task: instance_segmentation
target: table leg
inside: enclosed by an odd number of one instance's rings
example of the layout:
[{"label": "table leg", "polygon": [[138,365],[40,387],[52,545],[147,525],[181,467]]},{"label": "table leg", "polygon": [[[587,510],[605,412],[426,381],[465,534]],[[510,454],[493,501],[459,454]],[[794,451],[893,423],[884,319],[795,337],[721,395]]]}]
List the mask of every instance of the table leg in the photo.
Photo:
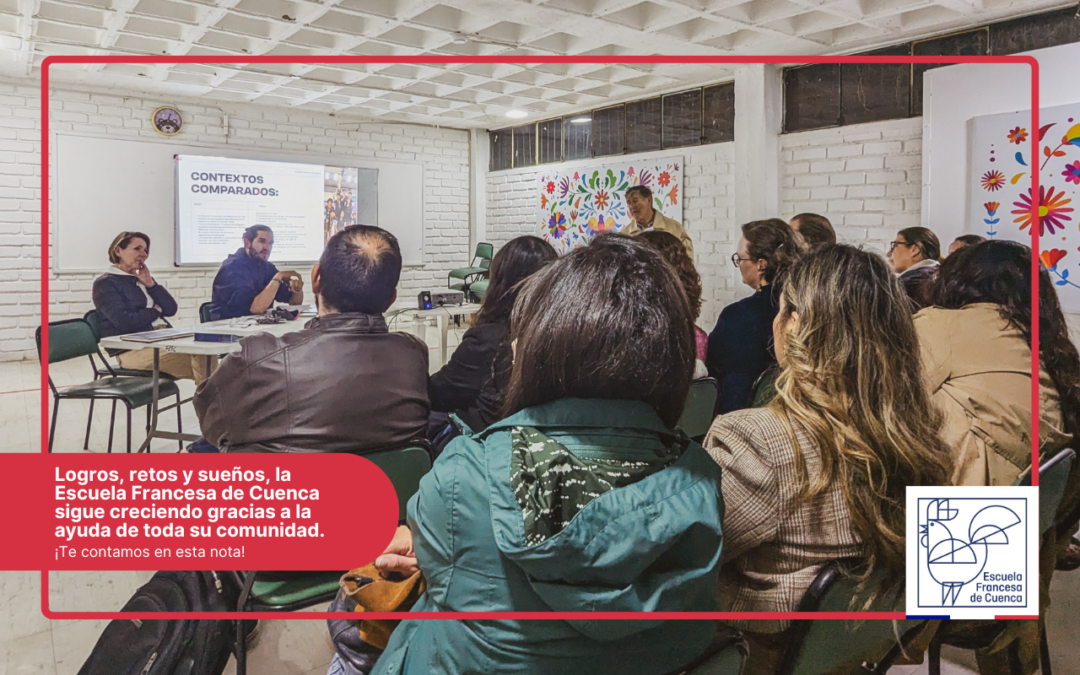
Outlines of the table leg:
[{"label": "table leg", "polygon": [[438,320],[440,329],[440,346],[441,366],[445,366],[447,362],[448,331],[449,327],[449,318],[441,315],[436,319]]},{"label": "table leg", "polygon": [[157,431],[160,376],[160,349],[155,347],[153,351],[152,394],[152,399],[150,405],[150,413],[151,419],[146,438],[137,452],[149,452],[150,444]]}]

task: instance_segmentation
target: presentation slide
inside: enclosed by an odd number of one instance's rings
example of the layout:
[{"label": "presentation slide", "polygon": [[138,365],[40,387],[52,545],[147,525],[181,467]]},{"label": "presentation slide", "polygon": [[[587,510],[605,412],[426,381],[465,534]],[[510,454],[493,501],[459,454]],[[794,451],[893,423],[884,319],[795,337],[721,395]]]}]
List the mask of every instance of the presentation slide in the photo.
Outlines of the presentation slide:
[{"label": "presentation slide", "polygon": [[242,245],[242,233],[249,226],[259,224],[268,225],[274,232],[274,247],[271,262],[313,262],[319,259],[325,242],[334,232],[357,222],[357,168],[176,154],[176,261],[177,265],[218,264]]}]

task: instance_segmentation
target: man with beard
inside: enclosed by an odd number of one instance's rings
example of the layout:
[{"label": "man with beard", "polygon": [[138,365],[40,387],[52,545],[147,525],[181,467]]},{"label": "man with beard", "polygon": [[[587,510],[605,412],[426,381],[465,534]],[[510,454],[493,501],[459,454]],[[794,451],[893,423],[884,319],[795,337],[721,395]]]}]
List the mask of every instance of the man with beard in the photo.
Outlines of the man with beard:
[{"label": "man with beard", "polygon": [[268,261],[273,245],[273,233],[269,227],[257,224],[246,229],[243,235],[243,246],[225,260],[216,276],[213,284],[211,314],[213,319],[225,319],[248,315],[261,315],[273,305],[274,301],[291,304],[303,304],[303,281],[296,271],[280,271]]}]

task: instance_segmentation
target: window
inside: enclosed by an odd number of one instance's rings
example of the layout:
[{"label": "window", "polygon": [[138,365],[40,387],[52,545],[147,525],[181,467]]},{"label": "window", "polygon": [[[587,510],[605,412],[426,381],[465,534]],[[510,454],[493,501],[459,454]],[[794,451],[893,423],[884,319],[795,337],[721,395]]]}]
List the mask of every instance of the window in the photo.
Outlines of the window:
[{"label": "window", "polygon": [[990,41],[992,53],[996,55],[1006,55],[1076,42],[1080,42],[1080,20],[1077,16],[1077,7],[1069,7],[1065,9],[1002,22],[990,26]]},{"label": "window", "polygon": [[[912,64],[846,64],[841,65],[841,96],[842,124],[852,124],[909,117]],[[905,56],[910,53],[908,44],[866,53],[875,56]]]},{"label": "window", "polygon": [[702,133],[702,89],[692,90],[663,97],[663,145],[665,149],[672,148],[700,145]]},{"label": "window", "polygon": [[539,164],[553,163],[562,161],[562,119],[554,119],[537,124],[538,130]]},{"label": "window", "polygon": [[592,117],[588,112],[563,118],[563,126],[565,141],[565,148],[564,159],[568,160],[588,158],[592,157],[591,141]]},{"label": "window", "polygon": [[503,129],[489,132],[490,146],[490,158],[489,165],[491,171],[507,169],[512,168],[512,152],[511,129]]},{"label": "window", "polygon": [[513,167],[523,167],[532,166],[536,164],[536,124],[531,124],[513,128]]},{"label": "window", "polygon": [[593,156],[597,157],[624,153],[624,107],[621,105],[593,111],[592,133],[593,137]]},{"label": "window", "polygon": [[703,88],[703,122],[702,143],[708,143],[734,141],[735,102],[734,97],[734,83],[728,83]]},{"label": "window", "polygon": [[[989,27],[982,27],[975,30],[912,43],[912,55],[921,55],[980,56],[989,54]],[[946,64],[914,64],[912,70],[911,111],[913,115],[922,115],[923,93],[923,75],[926,71]]]},{"label": "window", "polygon": [[807,66],[785,69],[783,73],[784,105],[784,131],[789,132],[815,129],[839,125],[840,121],[840,64],[818,64]]},{"label": "window", "polygon": [[626,104],[626,152],[630,153],[657,150],[662,148],[662,101],[660,97],[631,102]]}]

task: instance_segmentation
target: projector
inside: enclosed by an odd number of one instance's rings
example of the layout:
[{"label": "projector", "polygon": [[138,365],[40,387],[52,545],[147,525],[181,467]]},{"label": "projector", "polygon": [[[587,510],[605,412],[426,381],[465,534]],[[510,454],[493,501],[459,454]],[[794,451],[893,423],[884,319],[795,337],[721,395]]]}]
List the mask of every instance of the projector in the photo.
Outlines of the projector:
[{"label": "projector", "polygon": [[418,294],[418,309],[424,310],[451,305],[464,305],[464,293],[460,291],[448,290],[436,290],[434,291],[423,291]]}]

